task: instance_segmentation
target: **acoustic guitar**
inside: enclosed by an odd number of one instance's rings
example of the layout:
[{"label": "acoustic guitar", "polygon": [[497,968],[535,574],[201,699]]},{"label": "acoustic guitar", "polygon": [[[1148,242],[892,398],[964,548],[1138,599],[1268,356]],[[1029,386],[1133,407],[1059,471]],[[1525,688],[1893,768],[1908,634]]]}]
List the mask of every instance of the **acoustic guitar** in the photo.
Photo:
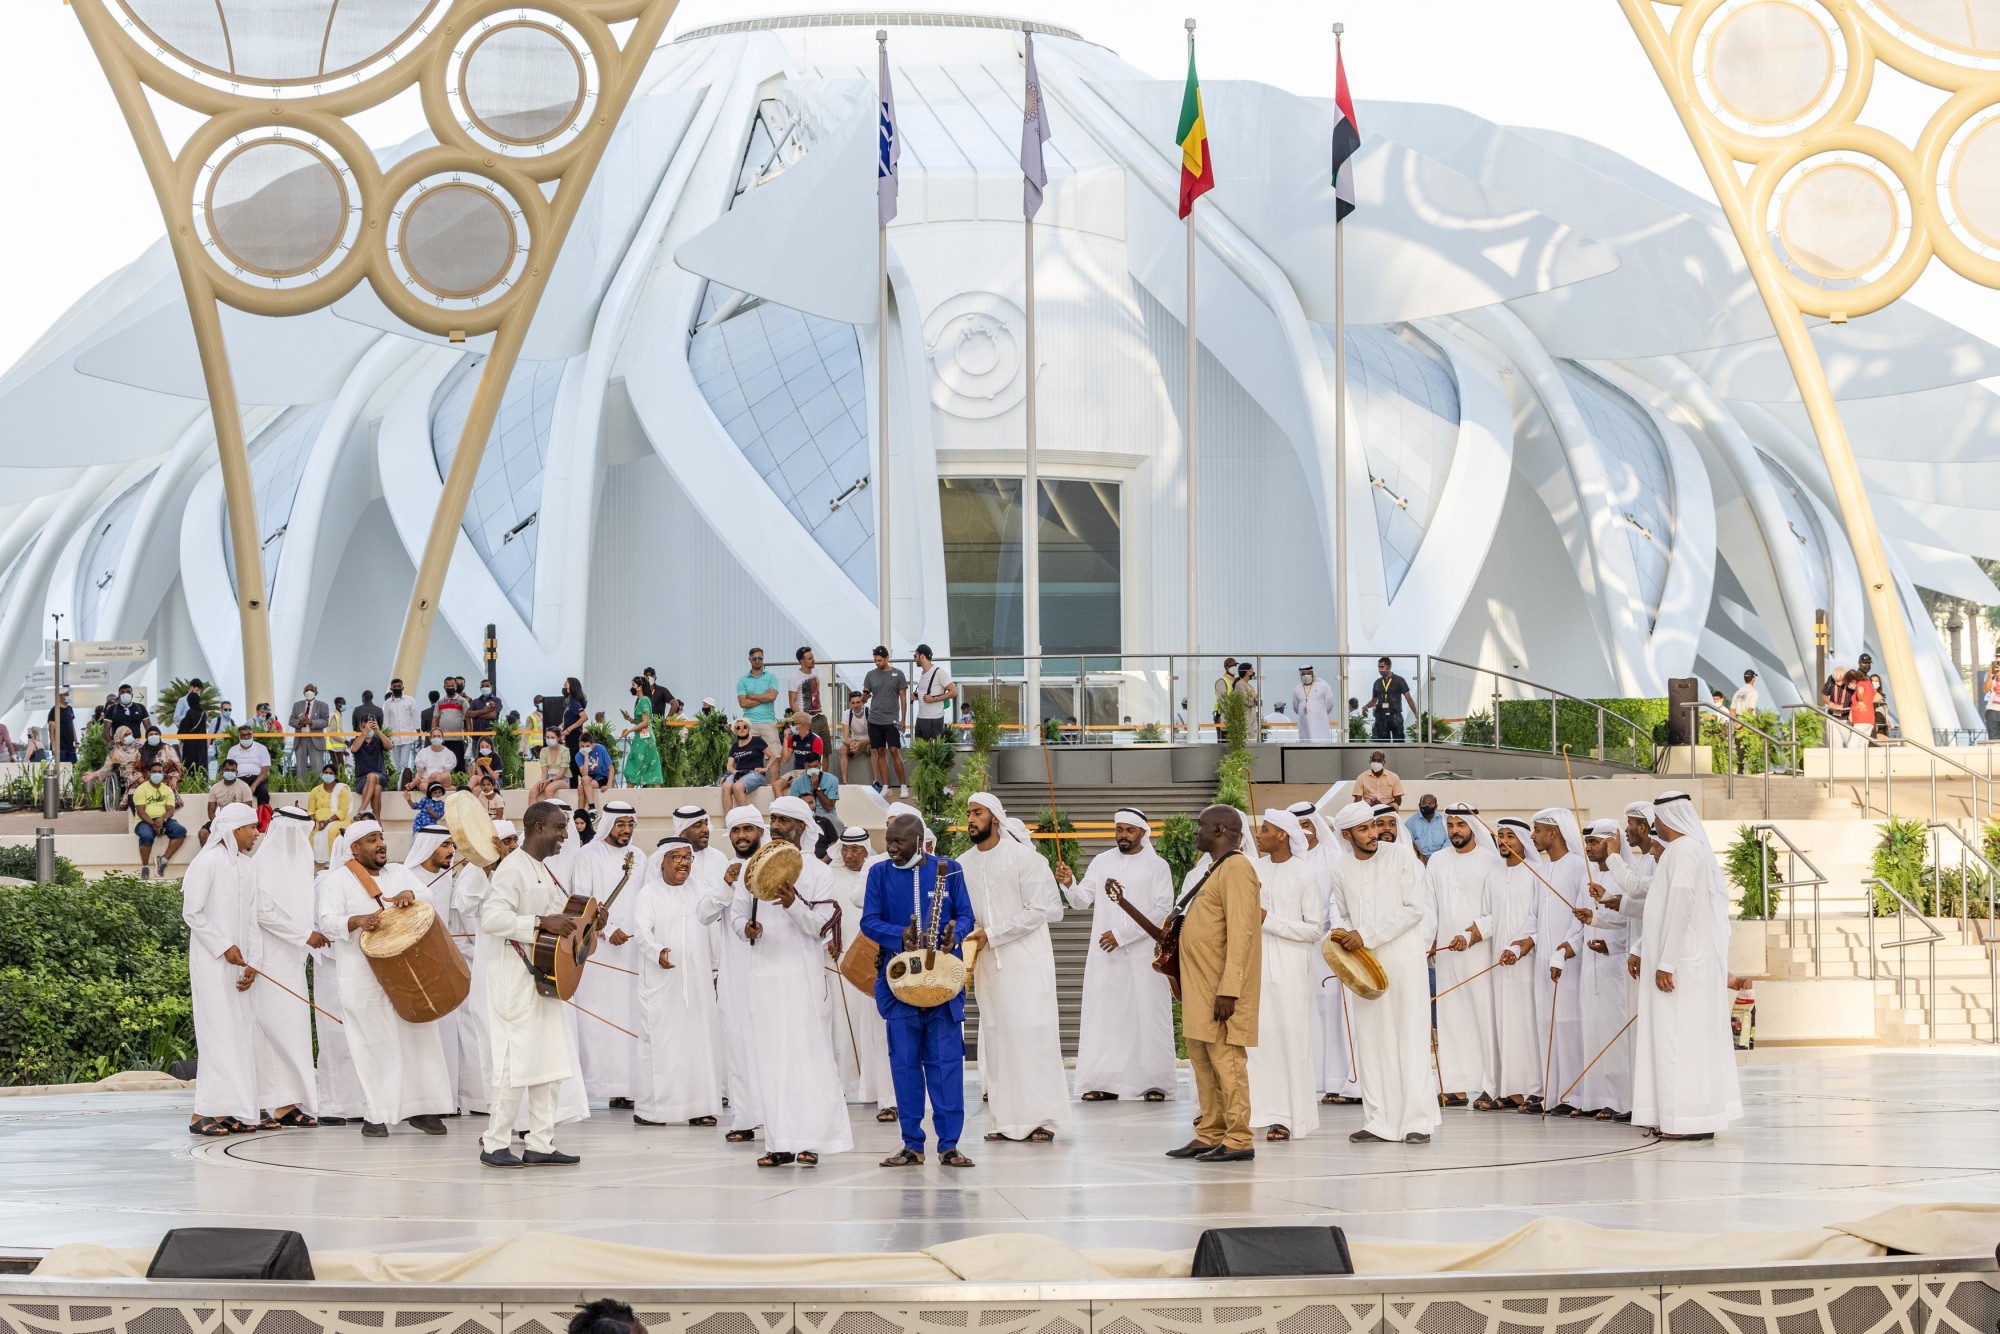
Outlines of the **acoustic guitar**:
[{"label": "acoustic guitar", "polygon": [[1180,999],[1180,974],[1178,956],[1181,916],[1177,913],[1171,915],[1164,927],[1154,923],[1135,905],[1125,898],[1122,886],[1116,879],[1107,879],[1104,892],[1108,900],[1117,905],[1155,942],[1156,950],[1152,968],[1166,977],[1173,997]]},{"label": "acoustic guitar", "polygon": [[587,961],[597,945],[600,910],[606,915],[630,879],[635,862],[635,853],[628,849],[623,860],[621,879],[601,905],[594,897],[575,893],[569,894],[560,915],[577,921],[577,929],[565,937],[538,928],[526,959],[538,992],[545,996],[567,1001],[574,995],[581,981]]}]

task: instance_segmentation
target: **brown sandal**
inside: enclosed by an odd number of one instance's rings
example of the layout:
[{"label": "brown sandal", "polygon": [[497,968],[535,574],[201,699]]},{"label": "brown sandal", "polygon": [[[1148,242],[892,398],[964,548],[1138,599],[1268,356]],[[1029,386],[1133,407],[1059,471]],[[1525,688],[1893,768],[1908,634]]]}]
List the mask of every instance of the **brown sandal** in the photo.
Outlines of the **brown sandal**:
[{"label": "brown sandal", "polygon": [[793,1156],[798,1166],[809,1168],[816,1167],[820,1161],[817,1153],[812,1151],[802,1151]]},{"label": "brown sandal", "polygon": [[1026,1142],[1043,1144],[1053,1142],[1056,1137],[1054,1132],[1042,1126],[1031,1132],[1026,1138]]},{"label": "brown sandal", "polygon": [[905,1146],[896,1153],[881,1161],[879,1165],[885,1167],[903,1167],[923,1164],[924,1154]]},{"label": "brown sandal", "polygon": [[[716,1116],[711,1115],[688,1119],[687,1125],[695,1127],[712,1127],[718,1124]],[[635,1120],[639,1119],[635,1115]]]},{"label": "brown sandal", "polygon": [[1156,1089],[1146,1091],[1143,1097],[1144,1101],[1150,1103],[1159,1103],[1167,1100],[1167,1095],[1165,1091]]},{"label": "brown sandal", "polygon": [[757,1160],[757,1167],[766,1168],[792,1164],[796,1156],[789,1152],[771,1152],[764,1155]]},{"label": "brown sandal", "polygon": [[1266,1140],[1272,1142],[1282,1142],[1289,1141],[1292,1137],[1291,1133],[1288,1128],[1282,1125],[1273,1125],[1266,1132]]},{"label": "brown sandal", "polygon": [[955,1148],[941,1153],[939,1159],[941,1165],[954,1168],[969,1168],[975,1165],[973,1161]]},{"label": "brown sandal", "polygon": [[741,1143],[748,1142],[754,1139],[754,1129],[737,1129],[726,1132],[725,1139],[727,1143]]},{"label": "brown sandal", "polygon": [[878,1110],[875,1118],[878,1123],[891,1123],[899,1120],[897,1109],[892,1107]]},{"label": "brown sandal", "polygon": [[1118,1095],[1102,1091],[1092,1090],[1081,1095],[1081,1101],[1088,1102],[1096,1102],[1117,1100]]}]

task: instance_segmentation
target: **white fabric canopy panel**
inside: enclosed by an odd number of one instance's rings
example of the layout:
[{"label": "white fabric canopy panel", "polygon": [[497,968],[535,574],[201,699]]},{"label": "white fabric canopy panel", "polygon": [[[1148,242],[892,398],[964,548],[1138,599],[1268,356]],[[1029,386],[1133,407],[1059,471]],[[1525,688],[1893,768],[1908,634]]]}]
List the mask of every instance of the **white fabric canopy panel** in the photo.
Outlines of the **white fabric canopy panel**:
[{"label": "white fabric canopy panel", "polygon": [[[486,449],[482,453],[463,527],[465,533],[523,620],[532,622],[543,479],[565,362],[520,360],[509,378]],[[483,356],[467,360],[447,380],[436,401],[431,420],[432,449],[440,479],[448,475],[484,364]]]},{"label": "white fabric canopy panel", "polygon": [[1655,627],[1673,542],[1674,516],[1671,476],[1664,445],[1649,415],[1634,401],[1586,369],[1565,361],[1559,366],[1575,402],[1601,452],[1611,492],[1640,582],[1649,628]]},{"label": "white fabric canopy panel", "polygon": [[161,48],[176,65],[208,82],[300,87],[306,92],[335,78],[367,78],[422,39],[428,19],[444,0],[191,0],[117,0],[128,24],[152,48]]},{"label": "white fabric canopy panel", "polygon": [[1407,326],[1353,326],[1346,329],[1347,371],[1353,425],[1364,449],[1388,596],[1395,598],[1427,533],[1449,473],[1460,427],[1460,401],[1449,363],[1430,341]]}]

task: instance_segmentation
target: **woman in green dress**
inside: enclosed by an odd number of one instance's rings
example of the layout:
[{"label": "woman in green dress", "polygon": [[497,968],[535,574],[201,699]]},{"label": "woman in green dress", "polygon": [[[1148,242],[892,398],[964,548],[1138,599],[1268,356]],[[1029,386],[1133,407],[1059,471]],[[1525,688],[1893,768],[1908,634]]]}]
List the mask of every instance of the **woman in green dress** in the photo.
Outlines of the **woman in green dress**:
[{"label": "woman in green dress", "polygon": [[623,776],[628,787],[659,787],[663,780],[660,757],[653,733],[653,721],[649,686],[643,677],[634,677],[631,684],[631,692],[635,699],[633,712],[622,715],[633,725],[622,733],[629,741],[623,768]]}]

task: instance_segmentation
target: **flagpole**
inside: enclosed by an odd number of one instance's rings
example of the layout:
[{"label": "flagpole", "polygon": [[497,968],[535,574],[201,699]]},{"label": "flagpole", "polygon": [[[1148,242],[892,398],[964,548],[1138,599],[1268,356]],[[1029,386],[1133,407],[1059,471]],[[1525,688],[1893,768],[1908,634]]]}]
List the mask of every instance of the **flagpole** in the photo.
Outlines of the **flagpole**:
[{"label": "flagpole", "polygon": [[[1196,450],[1198,344],[1196,329],[1196,237],[1194,212],[1191,206],[1186,219],[1186,384],[1185,388],[1186,568],[1187,628],[1190,682],[1200,680],[1199,581]],[[1184,22],[1190,68],[1194,58],[1195,18],[1189,17]],[[1198,735],[1191,703],[1188,715],[1189,741]]]},{"label": "flagpole", "polygon": [[[1335,394],[1336,398],[1334,503],[1335,517],[1335,569],[1334,576],[1335,648],[1341,707],[1345,709],[1346,654],[1349,646],[1348,606],[1348,533],[1345,354],[1344,329],[1344,220],[1337,216],[1335,230]],[[1332,28],[1336,41],[1338,63],[1344,24],[1336,21]]]},{"label": "flagpole", "polygon": [[[1040,735],[1041,714],[1040,677],[1042,645],[1039,597],[1039,489],[1037,446],[1037,388],[1034,215],[1024,210],[1025,340],[1025,453],[1022,498],[1023,520],[1023,607],[1027,718]],[[1032,32],[1024,29],[1024,70],[1033,70]]]},{"label": "flagpole", "polygon": [[[889,412],[889,376],[887,223],[878,217],[878,454],[876,466],[878,551],[879,642],[894,652],[892,637]],[[886,29],[877,29],[879,67],[886,75]],[[878,77],[878,109],[885,100],[886,90]]]}]

